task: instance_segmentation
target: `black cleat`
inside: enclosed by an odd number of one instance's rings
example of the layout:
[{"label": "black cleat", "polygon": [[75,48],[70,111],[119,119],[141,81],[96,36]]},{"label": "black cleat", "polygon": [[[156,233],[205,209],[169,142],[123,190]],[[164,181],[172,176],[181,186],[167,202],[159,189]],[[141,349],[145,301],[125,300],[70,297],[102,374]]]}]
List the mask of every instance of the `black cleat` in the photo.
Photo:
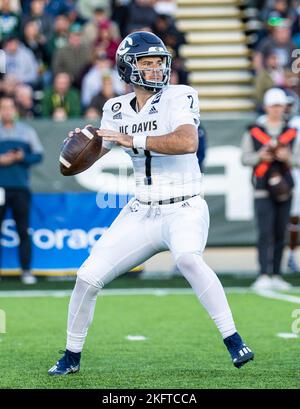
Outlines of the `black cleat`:
[{"label": "black cleat", "polygon": [[239,334],[237,332],[232,335],[224,339],[224,342],[232,358],[233,363],[236,368],[240,368],[241,367],[248,362],[254,359],[254,355],[250,348],[245,344],[243,342]]},{"label": "black cleat", "polygon": [[61,359],[57,361],[57,362],[53,367],[49,369],[48,374],[52,376],[63,375],[67,375],[69,374],[78,372],[80,369],[80,359],[81,353],[74,353],[70,351],[66,350],[67,351],[60,351],[64,354]]}]

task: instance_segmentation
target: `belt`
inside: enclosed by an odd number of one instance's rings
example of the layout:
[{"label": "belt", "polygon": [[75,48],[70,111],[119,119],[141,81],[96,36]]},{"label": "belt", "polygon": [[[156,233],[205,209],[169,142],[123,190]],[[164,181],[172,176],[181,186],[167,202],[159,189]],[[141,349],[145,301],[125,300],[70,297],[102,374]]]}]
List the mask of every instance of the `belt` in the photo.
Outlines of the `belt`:
[{"label": "belt", "polygon": [[192,195],[183,196],[161,200],[153,202],[153,201],[146,202],[138,200],[141,204],[146,205],[150,205],[154,203],[161,205],[167,204],[171,204],[187,200],[193,197],[198,196],[198,194],[196,194],[191,196]]}]

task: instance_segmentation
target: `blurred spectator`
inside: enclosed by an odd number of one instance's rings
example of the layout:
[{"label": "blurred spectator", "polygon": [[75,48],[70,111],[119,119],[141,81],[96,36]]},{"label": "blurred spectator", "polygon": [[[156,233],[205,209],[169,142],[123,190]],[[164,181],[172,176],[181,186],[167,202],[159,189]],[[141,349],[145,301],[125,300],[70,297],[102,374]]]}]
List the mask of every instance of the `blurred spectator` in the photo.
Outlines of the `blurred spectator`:
[{"label": "blurred spectator", "polygon": [[[173,84],[177,84],[188,85],[188,73],[185,68],[184,64],[184,60],[180,58],[176,58],[172,60],[171,73],[171,80],[174,81],[176,80],[178,82],[172,82]],[[172,72],[173,74],[173,80],[172,77]]]},{"label": "blurred spectator", "polygon": [[115,22],[116,22],[120,30],[120,34],[123,39],[126,36],[128,32],[127,28],[129,17],[129,8],[131,0],[111,0],[111,19]]},{"label": "blurred spectator", "polygon": [[88,112],[90,109],[94,109],[101,116],[103,107],[107,100],[111,98],[116,97],[117,95],[114,90],[114,83],[113,85],[114,80],[112,76],[108,74],[107,74],[103,76],[102,81],[102,87],[101,91],[96,94],[92,99],[90,104],[87,109]]},{"label": "blurred spectator", "polygon": [[23,42],[26,47],[32,51],[38,64],[38,70],[40,78],[40,84],[38,84],[42,89],[45,84],[49,84],[51,77],[51,73],[47,70],[51,62],[50,55],[49,51],[46,45],[46,40],[44,36],[39,32],[39,26],[37,20],[28,20],[25,24],[24,29]]},{"label": "blurred spectator", "polygon": [[285,87],[286,83],[285,74],[284,70],[279,64],[278,56],[275,51],[271,50],[263,58],[263,69],[259,71],[255,78],[255,96],[258,110],[262,110],[263,98],[265,92],[269,89],[273,87]]},{"label": "blurred spectator", "polygon": [[293,40],[296,44],[299,49],[300,47],[300,2],[298,1],[294,3],[294,10],[296,14],[296,20],[293,25],[293,34],[292,38]]},{"label": "blurred spectator", "polygon": [[117,49],[120,43],[120,39],[114,39],[113,28],[111,22],[107,21],[102,21],[99,25],[99,30],[98,35],[95,42],[95,46],[98,52],[106,54],[107,58],[111,60],[112,65],[116,64],[115,63],[115,57]]},{"label": "blurred spectator", "polygon": [[77,4],[76,5],[78,13],[84,20],[91,20],[93,17],[95,8],[99,8],[105,10],[106,14],[110,16],[110,0],[77,0]]},{"label": "blurred spectator", "polygon": [[103,77],[108,75],[113,77],[114,92],[119,95],[125,93],[124,84],[120,79],[118,74],[116,70],[111,68],[111,61],[107,58],[105,53],[98,53],[95,57],[95,61],[92,67],[83,78],[81,94],[82,98],[82,104],[85,108],[90,104],[92,99],[96,94],[102,90],[102,83]]},{"label": "blurred spectator", "polygon": [[164,42],[166,46],[173,56],[173,58],[179,58],[179,47],[186,42],[182,34],[174,27],[172,27],[166,32]]},{"label": "blurred spectator", "polygon": [[14,97],[16,89],[19,83],[19,81],[14,75],[10,74],[6,74],[2,79],[0,83],[0,97],[4,97],[5,96],[10,97]]},{"label": "blurred spectator", "polygon": [[38,79],[38,63],[32,51],[25,46],[17,37],[13,36],[5,40],[4,45],[4,49],[6,56],[6,73],[14,75],[20,82],[26,83],[33,86],[37,83]]},{"label": "blurred spectator", "polygon": [[30,7],[32,0],[21,0],[22,15],[23,14],[29,14],[30,12]]},{"label": "blurred spectator", "polygon": [[183,34],[177,30],[176,26],[175,26],[174,22],[170,16],[164,14],[162,15],[158,15],[154,23],[152,28],[154,33],[161,38],[173,56],[175,58],[179,56],[179,46],[185,43],[185,38]]},{"label": "blurred spectator", "polygon": [[27,85],[23,84],[19,84],[16,88],[15,93],[15,100],[17,108],[19,115],[21,118],[30,119],[39,115],[36,113],[33,97],[33,91],[31,87]]},{"label": "blurred spectator", "polygon": [[5,7],[9,7],[7,6],[9,5],[11,11],[17,13],[15,14],[19,14],[21,13],[21,9],[20,0],[0,0],[0,8],[4,6],[5,4]]},{"label": "blurred spectator", "polygon": [[300,145],[297,141],[298,131],[286,124],[285,113],[287,98],[284,91],[276,87],[267,91],[264,97],[264,108],[267,114],[257,119],[244,134],[242,144],[242,164],[253,168],[252,180],[254,188],[254,203],[258,234],[257,246],[260,269],[259,275],[252,288],[257,289],[287,289],[291,286],[281,278],[281,264],[285,237],[290,211],[292,190],[294,185],[291,173],[291,166],[300,167]]},{"label": "blurred spectator", "polygon": [[300,93],[300,78],[298,73],[288,70],[286,70],[285,73],[286,85],[285,90],[289,95],[289,93],[293,94],[297,94],[297,95],[299,99]]},{"label": "blurred spectator", "polygon": [[47,1],[46,10],[45,8],[46,13],[53,17],[55,17],[62,14],[66,14],[73,22],[76,18],[77,14],[72,0],[49,0]]},{"label": "blurred spectator", "polygon": [[101,119],[100,111],[99,113],[98,109],[97,109],[90,107],[86,110],[84,117],[87,120],[89,120],[96,121]]},{"label": "blurred spectator", "polygon": [[265,23],[268,30],[269,26],[275,25],[281,19],[288,19],[292,28],[292,31],[294,31],[293,27],[294,28],[297,21],[297,14],[296,10],[292,7],[291,2],[286,0],[273,0],[270,5],[268,3],[261,13],[261,18]]},{"label": "blurred spectator", "polygon": [[286,120],[290,121],[292,119],[297,118],[297,129],[298,127],[300,132],[300,123],[299,118],[300,108],[300,99],[298,95],[291,89],[285,89],[285,90],[287,97],[286,118]]},{"label": "blurred spectator", "polygon": [[154,9],[158,14],[171,15],[175,15],[176,9],[177,9],[176,4],[176,0],[157,0],[154,5]]},{"label": "blurred spectator", "polygon": [[47,46],[49,54],[52,56],[57,49],[64,47],[68,45],[68,41],[70,25],[70,22],[67,16],[63,14],[61,14],[56,17],[54,21],[54,32],[50,40],[47,41]]},{"label": "blurred spectator", "polygon": [[254,7],[260,10],[261,10],[268,5],[273,3],[273,0],[247,0],[247,5],[248,3],[250,7]]},{"label": "blurred spectator", "polygon": [[32,165],[39,163],[42,159],[43,149],[35,130],[26,124],[16,121],[17,116],[17,112],[15,104],[12,98],[5,97],[0,100],[0,186],[2,189],[2,200],[0,204],[0,227],[8,209],[12,209],[12,216],[16,223],[16,228],[20,239],[19,252],[19,256],[22,273],[21,278],[23,283],[28,284],[34,284],[36,279],[31,273],[31,240],[28,232],[31,202],[31,196],[29,182],[29,170]]},{"label": "blurred spectator", "polygon": [[120,38],[120,34],[118,26],[115,22],[109,20],[107,15],[104,9],[97,7],[94,11],[94,13],[92,19],[85,24],[83,28],[83,38],[85,42],[91,43],[95,42],[95,41],[99,35],[99,31],[101,30],[101,23],[105,22],[110,21],[111,25],[111,34],[113,39],[118,39]]},{"label": "blurred spectator", "polygon": [[157,14],[153,7],[156,0],[133,0],[129,6],[129,12],[127,30],[128,33],[136,30],[137,27],[147,26],[152,28],[157,18]]},{"label": "blurred spectator", "polygon": [[32,0],[30,4],[30,13],[24,16],[22,20],[22,31],[24,31],[24,28],[28,21],[35,20],[38,26],[38,29],[41,40],[45,42],[52,36],[53,30],[53,23],[52,19],[45,11],[46,0]]},{"label": "blurred spectator", "polygon": [[8,0],[0,0],[0,41],[2,41],[8,37],[12,35],[18,36],[20,31],[20,19],[17,8],[13,6],[14,1]]},{"label": "blurred spectator", "polygon": [[255,70],[260,71],[263,67],[263,55],[269,54],[272,49],[276,53],[278,57],[279,65],[284,68],[288,68],[291,66],[292,58],[292,51],[297,47],[294,43],[291,38],[291,31],[290,24],[288,20],[282,20],[279,25],[273,28],[269,36],[262,40],[259,44],[256,52],[254,56],[254,66]]},{"label": "blurred spectator", "polygon": [[64,47],[60,48],[54,53],[52,66],[53,68],[53,76],[60,72],[64,72],[69,74],[72,80],[72,84],[80,89],[81,81],[81,77],[82,73],[86,66],[90,64],[91,60],[91,47],[87,44],[83,43],[82,38],[82,28],[80,24],[74,23],[70,28],[68,40],[68,45]]},{"label": "blurred spectator", "polygon": [[186,72],[183,67],[176,65],[176,64],[181,60],[177,59],[174,65],[174,60],[171,69],[170,84],[173,85],[181,84],[184,85],[188,85],[187,75],[188,76],[187,70]]},{"label": "blurred spectator", "polygon": [[159,14],[161,15],[158,15],[154,22],[152,26],[153,33],[160,37],[164,42],[165,33],[173,26],[173,22],[169,15],[163,14]]},{"label": "blurred spectator", "polygon": [[79,92],[75,89],[71,87],[71,81],[70,77],[68,73],[59,73],[54,77],[53,87],[46,90],[43,98],[42,105],[42,110],[43,116],[47,117],[51,117],[55,120],[64,120],[68,118],[79,117],[81,109]]},{"label": "blurred spectator", "polygon": [[179,76],[177,71],[172,69],[171,71],[170,78],[170,85],[178,85],[180,83],[179,80]]}]

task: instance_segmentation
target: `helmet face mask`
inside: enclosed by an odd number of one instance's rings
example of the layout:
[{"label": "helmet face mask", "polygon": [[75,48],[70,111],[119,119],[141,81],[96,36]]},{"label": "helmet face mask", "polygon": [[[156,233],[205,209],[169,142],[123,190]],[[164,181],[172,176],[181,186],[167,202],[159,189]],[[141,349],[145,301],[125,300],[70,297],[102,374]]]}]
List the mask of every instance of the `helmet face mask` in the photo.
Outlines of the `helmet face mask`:
[{"label": "helmet face mask", "polygon": [[[140,86],[149,91],[156,92],[169,83],[171,68],[171,56],[162,41],[157,36],[152,33],[144,32],[136,32],[129,35],[123,40],[118,49],[116,55],[118,72],[120,76],[126,83],[130,83],[134,85]],[[141,68],[139,65],[139,60],[143,57],[162,57],[162,63],[161,67],[156,68],[149,67]],[[154,78],[146,79],[146,73],[150,73],[151,71]]]},{"label": "helmet face mask", "polygon": [[[168,84],[170,75],[170,68],[171,61],[168,61],[169,56],[155,55],[149,54],[145,56],[137,56],[133,57],[132,69],[132,73],[130,77],[132,84],[138,85],[143,87],[148,90],[153,90],[160,89],[164,86]],[[144,57],[161,57],[163,62],[160,68],[156,68],[139,68],[139,60]],[[146,77],[147,73],[152,73],[152,76],[154,76],[154,79],[147,79]]]}]

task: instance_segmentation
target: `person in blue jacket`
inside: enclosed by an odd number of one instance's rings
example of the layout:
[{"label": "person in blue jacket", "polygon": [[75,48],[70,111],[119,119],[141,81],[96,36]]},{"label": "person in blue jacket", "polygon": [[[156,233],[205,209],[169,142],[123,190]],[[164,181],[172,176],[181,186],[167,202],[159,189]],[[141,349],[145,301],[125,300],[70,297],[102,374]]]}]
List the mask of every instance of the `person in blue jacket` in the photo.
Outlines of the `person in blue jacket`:
[{"label": "person in blue jacket", "polygon": [[1,226],[7,209],[10,208],[12,212],[12,216],[16,223],[16,228],[20,238],[19,253],[20,263],[22,271],[21,279],[24,284],[34,284],[37,280],[31,273],[31,241],[28,233],[31,197],[29,182],[29,175],[30,167],[42,161],[43,149],[37,134],[33,128],[26,124],[17,120],[17,111],[14,98],[5,96],[0,99],[0,226]]}]

